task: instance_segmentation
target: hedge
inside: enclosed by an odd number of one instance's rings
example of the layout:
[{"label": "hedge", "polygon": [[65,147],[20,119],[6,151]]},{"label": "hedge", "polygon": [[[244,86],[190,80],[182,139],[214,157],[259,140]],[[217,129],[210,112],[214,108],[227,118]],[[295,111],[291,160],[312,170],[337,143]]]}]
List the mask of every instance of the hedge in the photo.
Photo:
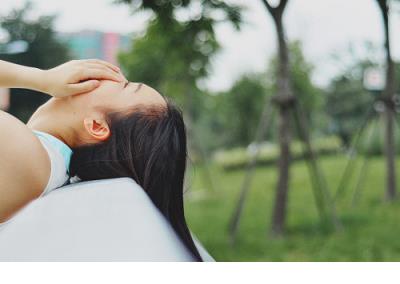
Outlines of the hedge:
[{"label": "hedge", "polygon": [[[255,144],[251,144],[247,147],[239,147],[227,150],[220,150],[215,153],[213,157],[214,162],[225,170],[232,170],[246,167],[246,166],[254,154],[257,146]],[[313,139],[312,142],[313,148],[316,154],[321,155],[328,155],[338,153],[341,149],[341,141],[335,136],[330,136],[328,137]],[[263,142],[257,147],[260,147],[256,165],[269,165],[274,164],[277,162],[279,155],[279,146],[273,143]],[[292,141],[291,147],[292,159],[297,160],[304,158],[303,144],[299,141]]]}]

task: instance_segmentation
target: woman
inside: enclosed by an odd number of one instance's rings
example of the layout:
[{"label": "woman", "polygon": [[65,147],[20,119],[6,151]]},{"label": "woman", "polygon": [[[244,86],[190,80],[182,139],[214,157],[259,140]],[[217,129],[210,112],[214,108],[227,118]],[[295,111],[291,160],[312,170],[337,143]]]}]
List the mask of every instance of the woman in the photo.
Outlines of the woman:
[{"label": "woman", "polygon": [[90,180],[123,177],[131,177],[140,185],[167,219],[196,260],[201,260],[185,222],[183,203],[183,187],[186,164],[186,137],[185,128],[181,113],[155,90],[145,84],[127,82],[117,67],[99,60],[72,61],[49,70],[40,70],[0,61],[0,87],[14,87],[34,89],[47,93],[54,97],[40,107],[32,116],[26,125],[5,112],[0,112],[0,222],[6,221],[19,209],[32,200],[68,182],[69,177],[76,177],[81,180]]}]

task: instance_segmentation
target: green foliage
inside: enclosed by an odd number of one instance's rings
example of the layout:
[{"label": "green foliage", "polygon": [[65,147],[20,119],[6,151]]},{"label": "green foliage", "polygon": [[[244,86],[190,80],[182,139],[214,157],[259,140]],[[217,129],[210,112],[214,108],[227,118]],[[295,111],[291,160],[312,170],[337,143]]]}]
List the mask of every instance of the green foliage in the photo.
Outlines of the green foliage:
[{"label": "green foliage", "polygon": [[[227,21],[233,24],[237,28],[239,28],[242,21],[241,12],[243,8],[238,5],[228,4],[224,1],[216,0],[161,0],[163,1],[155,0],[115,0],[114,3],[120,3],[129,5],[133,12],[144,10],[151,10],[159,20],[165,24],[169,24],[170,20],[176,20],[177,18],[176,12],[184,10],[185,12],[189,12],[188,10],[196,11],[190,21],[208,22],[212,22],[212,24],[222,21]],[[222,18],[215,17],[216,14],[222,15]],[[217,10],[220,13],[216,13]]]},{"label": "green foliage", "polygon": [[[210,59],[218,50],[219,46],[215,37],[215,25],[221,21],[215,14],[223,14],[223,18],[238,28],[241,22],[241,7],[236,5],[229,5],[221,1],[215,0],[196,1],[192,0],[162,1],[150,1],[118,0],[117,3],[124,3],[129,5],[136,11],[144,9],[151,11],[156,15],[150,22],[144,36],[134,39],[133,50],[120,56],[121,63],[126,70],[129,77],[138,80],[145,80],[164,91],[169,91],[168,85],[187,85],[179,88],[181,92],[189,88],[186,86],[195,84],[197,79],[207,76],[207,70]],[[176,11],[187,13],[188,17],[178,17]],[[196,11],[189,12],[189,7]],[[191,6],[199,4],[196,8]]]},{"label": "green foliage", "polygon": [[[134,39],[132,51],[120,54],[119,60],[130,81],[142,81],[154,87],[166,96],[171,97],[184,109],[187,124],[190,131],[194,128],[204,104],[205,97],[197,87],[198,80],[207,77],[210,61],[219,48],[214,29],[216,24],[222,21],[228,21],[238,28],[241,22],[241,7],[236,5],[229,5],[222,1],[214,0],[197,1],[193,0],[173,1],[146,1],[120,0],[116,3],[129,4],[133,11],[144,10],[151,10],[155,14],[148,26],[145,34],[141,37]],[[185,12],[187,17],[179,17],[178,12]],[[203,125],[204,121],[198,122],[199,125]],[[216,15],[223,15],[219,19]]]},{"label": "green foliage", "polygon": [[[228,150],[221,150],[216,152],[214,158],[216,164],[225,170],[244,169],[253,155],[256,145],[252,145],[247,148],[239,147]],[[336,154],[341,151],[340,140],[336,137],[325,137],[323,138],[318,138],[313,140],[313,149],[319,156]],[[275,165],[280,155],[279,147],[277,144],[271,143],[264,143],[259,146],[259,154],[257,160],[257,165]],[[299,141],[293,141],[291,146],[292,156],[294,160],[304,159],[304,145]]]},{"label": "green foliage", "polygon": [[[68,60],[69,59],[68,50],[62,43],[57,40],[53,25],[55,18],[54,16],[41,16],[34,19],[29,15],[32,11],[32,6],[29,2],[21,9],[12,11],[9,15],[0,17],[0,26],[8,35],[10,41],[23,40],[28,42],[29,46],[28,50],[24,53],[11,55],[0,55],[0,59],[28,66],[32,66],[43,69],[53,67]],[[34,91],[17,89],[13,89],[11,96],[11,106],[9,112],[13,114],[25,122],[35,110],[49,98],[49,96]]]},{"label": "green foliage", "polygon": [[149,25],[145,35],[134,40],[133,46],[132,50],[125,53],[120,53],[119,60],[129,80],[136,81],[143,81],[159,90],[166,95],[174,98],[183,105],[189,93],[194,91],[196,80],[207,76],[207,69],[211,56],[218,50],[219,46],[215,39],[214,31],[210,23],[202,22],[192,22],[185,24],[172,20],[166,28],[159,20],[155,19]]},{"label": "green foliage", "polygon": [[[371,160],[368,171],[363,178],[362,190],[354,208],[350,207],[354,187],[355,179],[346,188],[347,197],[337,210],[344,229],[336,233],[325,231],[320,225],[311,187],[307,166],[303,161],[295,162],[291,171],[291,191],[288,206],[287,235],[278,239],[270,238],[267,233],[270,226],[276,183],[276,169],[272,167],[256,168],[252,185],[244,209],[236,246],[230,246],[227,227],[244,177],[244,171],[221,171],[217,166],[210,169],[216,184],[216,193],[207,192],[199,169],[193,172],[193,177],[186,195],[186,206],[185,210],[190,228],[198,237],[213,256],[219,261],[400,261],[399,221],[400,203],[396,202],[389,204],[382,199],[385,175],[384,159],[376,157]],[[320,163],[327,179],[329,189],[333,192],[337,187],[348,157],[340,156],[322,158]],[[357,169],[362,165],[358,163]]]},{"label": "green foliage", "polygon": [[[302,45],[300,41],[294,41],[289,44],[290,64],[290,75],[294,94],[301,104],[310,121],[318,124],[321,120],[317,117],[312,117],[313,112],[315,114],[320,111],[323,105],[323,92],[313,84],[311,78],[314,67],[305,57],[302,50]],[[274,56],[268,65],[269,67],[266,76],[269,84],[274,91],[276,88],[276,73],[278,58]]]},{"label": "green foliage", "polygon": [[307,120],[309,123],[309,128],[313,130],[313,133],[323,134],[326,128],[328,119],[323,110],[325,100],[323,91],[312,82],[312,74],[314,70],[314,66],[309,62],[308,62],[303,53],[301,42],[295,41],[290,45],[291,71],[290,69],[291,75],[293,90],[300,103]]},{"label": "green foliage", "polygon": [[[369,155],[383,155],[385,147],[385,133],[386,129],[385,124],[385,120],[381,117],[370,122],[367,126],[364,132],[363,132],[360,140],[361,142],[358,149],[361,153]],[[397,128],[395,132],[395,145],[396,149],[400,149],[400,128]],[[400,155],[400,154],[397,150],[397,154]]]},{"label": "green foliage", "polygon": [[[236,81],[230,90],[213,96],[209,99],[214,101],[209,108],[204,109],[203,114],[212,125],[209,127],[214,134],[213,142],[221,147],[227,147],[246,146],[254,140],[256,130],[258,125],[262,110],[265,105],[267,98],[272,95],[275,89],[275,72],[276,58],[272,58],[272,64],[265,74],[252,74],[244,75]],[[326,123],[327,118],[322,111],[323,101],[324,98],[322,92],[312,83],[311,78],[313,68],[311,64],[306,61],[302,52],[300,43],[296,42],[290,45],[292,67],[291,72],[293,83],[294,91],[300,102],[303,107],[314,133],[322,133]],[[264,139],[275,141],[275,127],[270,127],[266,136]],[[270,125],[275,125],[275,121]]]},{"label": "green foliage", "polygon": [[339,136],[345,146],[349,146],[353,134],[360,128],[363,121],[374,100],[373,96],[366,91],[363,86],[363,73],[365,69],[369,64],[364,62],[360,62],[332,81],[328,91],[325,108],[327,113],[330,115],[330,127],[331,132]]},{"label": "green foliage", "polygon": [[227,147],[242,145],[248,145],[254,140],[256,129],[259,123],[260,116],[265,104],[268,91],[267,90],[260,77],[255,75],[245,75],[235,82],[235,83],[229,91],[219,94],[214,97],[216,101],[215,109],[209,114],[218,117],[221,127],[217,131],[216,135],[223,135],[224,139],[222,143]]},{"label": "green foliage", "polygon": [[[372,107],[374,102],[380,94],[378,93],[371,93],[364,89],[363,82],[363,76],[365,69],[375,65],[374,63],[368,60],[360,60],[351,65],[347,70],[332,81],[327,91],[325,108],[330,117],[330,132],[340,137],[344,146],[349,146],[352,140],[353,135],[358,131],[365,119],[367,114]],[[396,69],[399,70],[396,74],[397,92],[400,91],[400,64],[396,64]],[[373,152],[377,153],[382,151],[376,148]],[[379,147],[377,143],[376,138],[374,146]]]},{"label": "green foliage", "polygon": [[311,80],[312,73],[314,68],[312,64],[307,61],[303,53],[302,48],[301,42],[296,41],[290,44],[291,76],[293,86],[293,90],[295,94],[299,99],[306,113],[311,113],[320,110],[323,102],[322,98],[322,94],[321,90],[316,87]]}]

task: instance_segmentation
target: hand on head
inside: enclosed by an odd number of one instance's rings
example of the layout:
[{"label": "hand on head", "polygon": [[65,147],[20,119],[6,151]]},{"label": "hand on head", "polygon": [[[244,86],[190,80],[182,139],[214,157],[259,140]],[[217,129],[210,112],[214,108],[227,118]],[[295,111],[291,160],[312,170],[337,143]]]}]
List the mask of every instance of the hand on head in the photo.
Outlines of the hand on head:
[{"label": "hand on head", "polygon": [[45,71],[44,79],[46,87],[46,93],[58,98],[90,92],[99,86],[101,80],[110,80],[118,82],[123,82],[127,80],[123,75],[118,67],[105,61],[94,59],[89,59],[87,60],[73,60],[51,69]]}]

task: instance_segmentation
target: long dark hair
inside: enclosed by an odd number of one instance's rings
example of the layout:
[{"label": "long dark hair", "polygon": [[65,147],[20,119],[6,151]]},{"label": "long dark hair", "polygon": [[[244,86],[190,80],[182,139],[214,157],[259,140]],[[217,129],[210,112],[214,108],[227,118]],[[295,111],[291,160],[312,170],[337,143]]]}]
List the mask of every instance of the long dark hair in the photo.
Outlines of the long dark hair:
[{"label": "long dark hair", "polygon": [[170,223],[179,237],[197,261],[201,261],[201,257],[194,243],[186,223],[184,214],[183,197],[184,178],[186,166],[187,153],[186,132],[182,114],[174,105],[167,101],[167,106],[139,106],[127,112],[112,112],[107,114],[107,121],[110,127],[111,135],[106,141],[94,144],[85,145],[74,149],[70,165],[70,176],[78,176],[82,181],[124,177],[129,177],[133,179],[139,184]]}]

